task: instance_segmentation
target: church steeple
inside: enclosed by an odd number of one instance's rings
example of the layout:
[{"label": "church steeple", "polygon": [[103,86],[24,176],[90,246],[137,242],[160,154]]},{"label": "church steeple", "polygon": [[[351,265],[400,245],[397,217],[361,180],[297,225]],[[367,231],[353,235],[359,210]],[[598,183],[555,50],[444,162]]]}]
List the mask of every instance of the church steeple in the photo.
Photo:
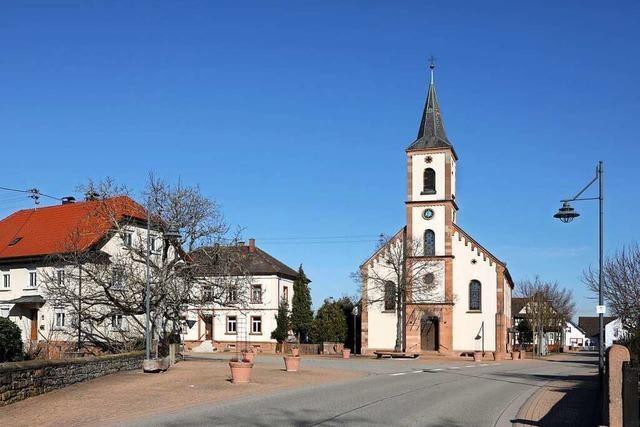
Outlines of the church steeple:
[{"label": "church steeple", "polygon": [[421,121],[416,140],[409,146],[408,150],[431,148],[453,148],[451,143],[446,136],[440,108],[437,98],[434,80],[434,73],[435,63],[431,59],[430,68],[430,72],[431,76],[427,97],[422,115]]}]

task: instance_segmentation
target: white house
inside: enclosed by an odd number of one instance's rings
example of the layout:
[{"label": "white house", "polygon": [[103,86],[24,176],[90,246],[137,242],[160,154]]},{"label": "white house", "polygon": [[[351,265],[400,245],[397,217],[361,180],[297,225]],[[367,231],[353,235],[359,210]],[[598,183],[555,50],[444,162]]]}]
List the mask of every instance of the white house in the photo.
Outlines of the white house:
[{"label": "white house", "polygon": [[[604,338],[605,348],[612,346],[616,341],[626,339],[627,331],[624,327],[620,318],[612,317],[603,317],[604,329]],[[590,346],[598,346],[599,338],[599,318],[596,316],[581,316],[579,319],[579,325],[585,332]]]},{"label": "white house", "polygon": [[584,331],[577,324],[572,321],[567,321],[566,324],[564,334],[564,346],[570,346],[574,348],[578,347],[578,348],[587,346],[587,337]]},{"label": "white house", "polygon": [[[420,252],[407,254],[407,268],[427,262],[433,271],[423,279],[435,284],[436,292],[426,298],[409,293],[404,314],[403,343],[404,351],[414,353],[433,351],[446,354],[457,354],[477,350],[507,352],[507,330],[511,325],[511,298],[513,282],[504,262],[479,243],[456,222],[460,200],[456,197],[457,153],[446,135],[434,84],[432,67],[431,81],[416,140],[406,149],[407,161],[407,178],[406,225],[397,232],[388,244],[410,246],[419,241]],[[364,282],[363,291],[362,324],[361,344],[363,353],[370,353],[376,350],[393,350],[396,340],[397,311],[385,307],[386,296],[366,277],[383,276],[386,267],[381,257],[382,251],[378,251],[360,266]]]},{"label": "white house", "polygon": [[[299,273],[256,246],[255,239],[250,239],[248,246],[241,242],[234,246],[223,247],[223,251],[236,251],[242,265],[237,282],[248,294],[244,301],[236,295],[237,289],[232,290],[232,297],[227,297],[224,304],[217,302],[206,303],[206,297],[202,304],[189,307],[182,333],[183,341],[187,348],[197,351],[229,351],[248,345],[260,351],[274,352],[277,341],[271,338],[271,333],[276,327],[276,318],[279,302],[284,299],[291,309],[293,294],[293,282]],[[207,272],[208,251],[215,252],[222,248],[200,248],[189,255],[200,265],[204,267],[204,277],[211,279],[211,275],[215,274],[214,270]]]},{"label": "white house", "polygon": [[[77,339],[77,334],[72,326],[74,313],[71,308],[49,299],[45,292],[43,281],[57,281],[59,285],[74,287],[79,283],[71,283],[70,277],[78,277],[78,265],[60,264],[58,256],[73,252],[82,253],[92,252],[103,259],[114,259],[126,253],[126,246],[136,242],[146,242],[146,210],[128,197],[122,196],[104,200],[88,200],[76,203],[73,198],[65,198],[61,205],[21,210],[14,213],[0,221],[0,315],[14,321],[21,329],[23,342],[27,350],[45,350],[50,357],[55,357],[61,352],[69,350],[69,344]],[[126,331],[128,321],[115,311],[96,327],[105,336]],[[104,208],[108,209],[117,223],[122,224],[121,232],[115,233],[111,219],[107,220],[95,213]],[[155,231],[151,239],[153,256],[158,256],[163,243],[161,234]],[[90,281],[85,277],[84,287],[88,287]]]}]

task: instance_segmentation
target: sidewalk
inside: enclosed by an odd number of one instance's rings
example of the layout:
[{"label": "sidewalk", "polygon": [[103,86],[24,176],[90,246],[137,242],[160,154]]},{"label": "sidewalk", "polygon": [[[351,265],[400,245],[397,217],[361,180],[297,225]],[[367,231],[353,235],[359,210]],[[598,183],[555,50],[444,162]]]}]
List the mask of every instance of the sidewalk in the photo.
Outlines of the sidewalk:
[{"label": "sidewalk", "polygon": [[[565,426],[569,425],[582,426],[599,426],[600,406],[597,366],[589,364],[575,369],[575,372],[560,379],[552,379],[535,393],[520,409],[516,419],[512,421],[514,426]],[[551,362],[571,362],[571,356],[558,355],[547,358]]]},{"label": "sidewalk", "polygon": [[211,360],[194,360],[179,363],[164,373],[144,374],[138,370],[112,374],[37,396],[3,407],[0,411],[0,425],[16,427],[23,426],[72,426],[107,425],[151,415],[158,415],[210,403],[273,393],[280,390],[305,387],[330,382],[337,382],[362,376],[358,372],[305,367],[303,360],[301,372],[290,373],[283,371],[284,365],[256,364],[253,369],[252,384],[234,385],[229,382],[230,370],[226,362]]}]

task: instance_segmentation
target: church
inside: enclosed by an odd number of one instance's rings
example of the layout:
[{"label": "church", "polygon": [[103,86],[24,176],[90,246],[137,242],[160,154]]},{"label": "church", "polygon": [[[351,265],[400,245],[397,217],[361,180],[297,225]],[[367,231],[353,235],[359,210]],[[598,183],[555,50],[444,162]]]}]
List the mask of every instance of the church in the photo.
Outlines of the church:
[{"label": "church", "polygon": [[[511,326],[511,298],[514,285],[506,264],[475,240],[457,224],[458,201],[456,197],[457,152],[446,134],[434,81],[434,65],[432,62],[430,83],[417,137],[406,150],[407,174],[406,225],[390,238],[360,267],[362,282],[361,350],[364,355],[379,351],[400,351],[410,354],[428,353],[450,355],[460,355],[476,351],[503,353],[507,351],[508,331]],[[398,259],[402,268],[394,268],[394,259]]]}]

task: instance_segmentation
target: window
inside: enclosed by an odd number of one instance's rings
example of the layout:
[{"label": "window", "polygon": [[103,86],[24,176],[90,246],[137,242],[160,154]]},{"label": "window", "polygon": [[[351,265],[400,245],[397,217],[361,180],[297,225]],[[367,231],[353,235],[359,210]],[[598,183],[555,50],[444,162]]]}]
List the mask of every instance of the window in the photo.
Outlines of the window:
[{"label": "window", "polygon": [[213,293],[212,288],[211,286],[206,286],[204,287],[203,288],[203,300],[206,301],[213,301],[214,297]]},{"label": "window", "polygon": [[57,270],[57,284],[59,285],[63,285],[65,282],[65,271],[60,269],[61,270]]},{"label": "window", "polygon": [[112,280],[111,289],[114,290],[119,290],[123,288],[125,278],[124,269],[121,267],[113,267],[112,272]]},{"label": "window", "polygon": [[0,317],[8,318],[9,316],[10,311],[10,307],[6,306],[2,306],[4,307],[0,307]]},{"label": "window", "polygon": [[481,283],[476,280],[472,280],[469,285],[469,311],[481,311]]},{"label": "window", "polygon": [[155,252],[157,248],[156,247],[156,237],[152,235],[149,239],[149,248],[151,252]]},{"label": "window", "polygon": [[394,311],[396,307],[396,287],[394,283],[390,281],[387,281],[384,286],[384,311]]},{"label": "window", "polygon": [[424,233],[424,255],[427,256],[435,256],[435,234],[433,230],[429,229],[427,229]]},{"label": "window", "polygon": [[132,245],[132,233],[130,232],[123,232],[122,237],[124,246],[131,247]]},{"label": "window", "polygon": [[37,287],[37,276],[36,271],[30,271],[29,274],[29,286],[33,288]]},{"label": "window", "polygon": [[228,287],[228,302],[231,303],[237,303],[238,301],[238,296],[237,287],[233,285]]},{"label": "window", "polygon": [[65,324],[65,313],[63,309],[56,309],[54,315],[55,316],[54,321],[54,328],[56,329],[60,329],[64,328]]},{"label": "window", "polygon": [[423,177],[423,189],[422,194],[436,194],[436,183],[435,172],[433,168],[428,168],[424,170]]},{"label": "window", "polygon": [[112,329],[117,330],[123,330],[125,324],[124,319],[122,314],[113,314],[111,317],[111,325]]},{"label": "window", "polygon": [[259,284],[255,285],[252,285],[251,294],[251,302],[254,303],[262,303],[262,286]]},{"label": "window", "polygon": [[226,333],[231,334],[235,334],[237,331],[237,317],[235,316],[228,316],[227,319]]},{"label": "window", "polygon": [[251,317],[251,333],[254,334],[261,334],[262,332],[262,321],[261,316],[255,316]]},{"label": "window", "polygon": [[288,288],[289,287],[285,286],[283,288],[283,296],[284,300],[288,303],[289,299],[288,290]]},{"label": "window", "polygon": [[5,272],[4,274],[3,272],[3,288],[7,289],[10,288],[11,284],[10,277],[11,277],[9,272]]}]

